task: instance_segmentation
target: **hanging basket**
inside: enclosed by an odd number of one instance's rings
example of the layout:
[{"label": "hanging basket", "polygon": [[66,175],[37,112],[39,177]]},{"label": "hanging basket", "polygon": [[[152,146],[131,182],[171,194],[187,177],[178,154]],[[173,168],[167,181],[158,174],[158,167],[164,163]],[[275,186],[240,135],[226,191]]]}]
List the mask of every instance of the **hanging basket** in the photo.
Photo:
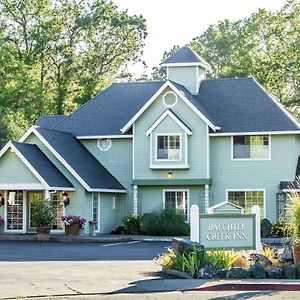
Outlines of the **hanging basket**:
[{"label": "hanging basket", "polygon": [[77,224],[67,225],[65,225],[65,231],[66,235],[78,235],[80,231],[80,225],[78,222]]}]

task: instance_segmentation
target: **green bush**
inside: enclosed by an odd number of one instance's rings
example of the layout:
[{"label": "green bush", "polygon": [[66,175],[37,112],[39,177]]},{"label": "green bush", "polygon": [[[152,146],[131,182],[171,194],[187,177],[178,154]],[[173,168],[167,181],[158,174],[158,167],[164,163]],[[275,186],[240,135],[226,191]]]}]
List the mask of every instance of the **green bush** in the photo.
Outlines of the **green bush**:
[{"label": "green bush", "polygon": [[51,204],[48,200],[36,200],[31,203],[31,209],[30,207],[31,213],[31,220],[34,227],[50,227],[53,223],[55,219],[55,215],[54,210]]},{"label": "green bush", "polygon": [[238,256],[237,252],[220,250],[210,251],[204,251],[200,249],[194,248],[194,250],[188,253],[181,253],[175,252],[174,256],[171,257],[172,263],[170,263],[171,268],[173,267],[183,272],[187,272],[191,277],[196,277],[199,269],[206,264],[211,264],[214,268],[215,271],[222,269],[230,270],[233,263],[237,260]]},{"label": "green bush", "polygon": [[284,237],[290,237],[292,234],[292,229],[290,223],[284,220],[279,220],[273,224],[271,230],[271,236]]},{"label": "green bush", "polygon": [[184,216],[177,213],[173,210],[163,210],[159,211],[154,211],[150,213],[147,213],[142,216],[141,223],[143,233],[147,235],[166,236],[185,236],[189,235],[189,225],[185,221]]},{"label": "green bush", "polygon": [[125,234],[130,234],[136,235],[141,233],[141,218],[138,216],[132,215],[128,215],[122,219],[122,224],[123,222]]}]

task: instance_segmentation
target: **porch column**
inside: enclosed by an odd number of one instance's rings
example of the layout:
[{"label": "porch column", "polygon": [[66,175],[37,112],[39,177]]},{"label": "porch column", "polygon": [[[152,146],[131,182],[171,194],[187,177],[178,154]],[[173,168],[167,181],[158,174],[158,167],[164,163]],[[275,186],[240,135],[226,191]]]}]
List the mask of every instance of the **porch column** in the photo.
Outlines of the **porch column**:
[{"label": "porch column", "polygon": [[204,198],[204,202],[205,212],[206,214],[209,207],[209,185],[206,184],[205,187]]},{"label": "porch column", "polygon": [[50,200],[50,191],[49,190],[45,190],[45,200]]},{"label": "porch column", "polygon": [[133,215],[137,216],[138,214],[138,187],[139,186],[135,185],[133,187]]}]

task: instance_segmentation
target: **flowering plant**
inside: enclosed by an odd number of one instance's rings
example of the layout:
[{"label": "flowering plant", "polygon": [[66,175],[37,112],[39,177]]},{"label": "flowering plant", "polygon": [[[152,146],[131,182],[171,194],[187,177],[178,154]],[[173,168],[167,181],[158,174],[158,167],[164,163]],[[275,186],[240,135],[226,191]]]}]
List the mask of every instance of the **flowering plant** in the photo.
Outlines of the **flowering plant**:
[{"label": "flowering plant", "polygon": [[72,215],[68,215],[66,216],[62,216],[62,218],[61,218],[64,224],[67,226],[74,224],[80,224],[80,228],[84,228],[84,227],[86,223],[86,219],[82,218],[79,216]]},{"label": "flowering plant", "polygon": [[0,225],[4,224],[4,219],[2,219],[1,215],[0,217]]}]

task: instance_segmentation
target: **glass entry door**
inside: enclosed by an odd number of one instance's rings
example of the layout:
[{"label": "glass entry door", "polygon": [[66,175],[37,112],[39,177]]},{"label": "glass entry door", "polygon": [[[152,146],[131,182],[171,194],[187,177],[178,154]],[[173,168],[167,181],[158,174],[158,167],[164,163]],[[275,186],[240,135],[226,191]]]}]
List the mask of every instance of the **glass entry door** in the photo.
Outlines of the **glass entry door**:
[{"label": "glass entry door", "polygon": [[8,193],[6,201],[6,230],[9,231],[23,231],[24,227],[24,204],[25,200],[24,196],[24,192],[19,190],[15,190],[17,191],[8,191]]}]

